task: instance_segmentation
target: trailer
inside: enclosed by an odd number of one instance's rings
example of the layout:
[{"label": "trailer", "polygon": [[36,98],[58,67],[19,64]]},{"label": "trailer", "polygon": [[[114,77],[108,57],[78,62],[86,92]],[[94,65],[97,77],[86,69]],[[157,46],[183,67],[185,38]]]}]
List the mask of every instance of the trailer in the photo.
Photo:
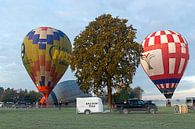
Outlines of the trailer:
[{"label": "trailer", "polygon": [[82,113],[86,114],[97,113],[103,113],[103,104],[101,98],[97,97],[87,97],[83,98],[76,98],[76,113]]}]

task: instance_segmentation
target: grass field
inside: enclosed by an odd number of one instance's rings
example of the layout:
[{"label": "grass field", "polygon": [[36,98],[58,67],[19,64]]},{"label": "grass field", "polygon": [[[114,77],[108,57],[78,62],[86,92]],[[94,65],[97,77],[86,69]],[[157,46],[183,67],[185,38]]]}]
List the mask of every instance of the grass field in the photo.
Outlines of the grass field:
[{"label": "grass field", "polygon": [[60,112],[57,108],[55,109],[36,109],[38,110],[32,109],[0,109],[0,129],[195,129],[195,111],[187,114],[174,114],[173,108],[169,108],[161,107],[157,114],[137,113],[132,113],[125,115],[126,114],[121,114],[117,112],[102,114],[94,114],[88,115],[80,114],[76,114],[74,108],[63,108]]}]

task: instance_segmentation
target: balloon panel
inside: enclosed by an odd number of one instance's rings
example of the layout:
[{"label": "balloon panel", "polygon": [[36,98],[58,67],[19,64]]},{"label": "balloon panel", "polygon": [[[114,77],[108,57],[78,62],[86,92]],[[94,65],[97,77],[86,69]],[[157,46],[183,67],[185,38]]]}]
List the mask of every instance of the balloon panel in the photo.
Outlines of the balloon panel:
[{"label": "balloon panel", "polygon": [[149,77],[160,91],[160,92],[164,94],[166,98],[171,98],[173,94],[175,89],[180,81],[181,77],[182,77],[188,62],[189,57],[188,46],[186,40],[178,33],[174,31],[166,30],[164,31],[160,31],[152,33],[145,38],[142,44],[144,51],[142,54],[141,59],[141,63],[144,70]]},{"label": "balloon panel", "polygon": [[22,46],[22,57],[23,63],[27,71],[38,89],[41,92],[48,96],[51,91],[55,85],[60,79],[68,67],[69,63],[68,59],[70,55],[71,51],[71,44],[68,38],[64,33],[59,30],[53,28],[47,27],[42,27],[35,29],[28,33],[26,37],[24,39]]}]

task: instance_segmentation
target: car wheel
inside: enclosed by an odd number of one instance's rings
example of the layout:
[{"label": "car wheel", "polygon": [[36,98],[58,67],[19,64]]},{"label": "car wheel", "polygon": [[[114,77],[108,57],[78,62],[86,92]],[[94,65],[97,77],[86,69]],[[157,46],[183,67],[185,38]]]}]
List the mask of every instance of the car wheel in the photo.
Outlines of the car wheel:
[{"label": "car wheel", "polygon": [[123,111],[124,114],[128,114],[129,112],[127,108],[124,108]]},{"label": "car wheel", "polygon": [[155,114],[156,113],[155,109],[151,108],[150,107],[149,111],[151,114]]},{"label": "car wheel", "polygon": [[85,110],[85,114],[87,115],[91,114],[91,111],[89,110]]}]

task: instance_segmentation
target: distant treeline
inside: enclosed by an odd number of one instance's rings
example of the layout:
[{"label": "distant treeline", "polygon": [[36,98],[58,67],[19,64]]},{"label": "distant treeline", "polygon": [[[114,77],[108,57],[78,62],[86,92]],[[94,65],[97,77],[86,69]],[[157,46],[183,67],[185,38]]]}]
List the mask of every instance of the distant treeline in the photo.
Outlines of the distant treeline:
[{"label": "distant treeline", "polygon": [[[27,103],[34,104],[40,100],[42,96],[42,94],[38,92],[32,90],[30,91],[26,90],[28,89],[22,90],[23,89],[16,90],[12,88],[9,88],[5,89],[2,87],[0,87],[0,101],[3,102],[11,102],[15,103],[20,102],[25,102]],[[114,102],[121,102],[125,101],[130,98],[137,98],[141,99],[142,97],[143,89],[139,88],[141,87],[130,88],[132,87],[127,87],[122,85],[121,87],[118,87],[117,91],[113,95]],[[107,99],[107,96],[106,98],[103,99]]]},{"label": "distant treeline", "polygon": [[2,87],[0,87],[0,101],[5,102],[14,102],[14,103],[23,101],[29,103],[33,104],[34,103],[38,101],[39,101],[42,96],[43,95],[37,92],[32,90],[33,91],[28,91],[27,89],[23,90],[22,89],[16,90],[12,88],[9,88],[5,89]]}]

